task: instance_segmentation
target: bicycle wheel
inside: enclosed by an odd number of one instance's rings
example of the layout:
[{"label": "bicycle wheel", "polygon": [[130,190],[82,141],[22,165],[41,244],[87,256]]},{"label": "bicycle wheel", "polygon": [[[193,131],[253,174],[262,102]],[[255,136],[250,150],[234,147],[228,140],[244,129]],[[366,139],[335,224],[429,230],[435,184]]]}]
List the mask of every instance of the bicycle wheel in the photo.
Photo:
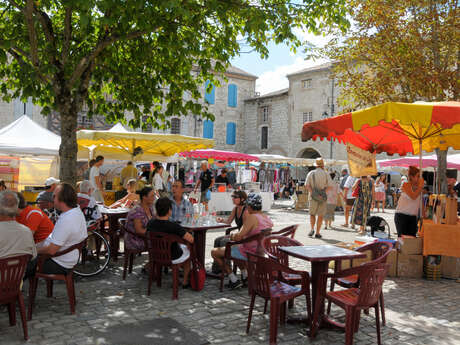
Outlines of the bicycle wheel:
[{"label": "bicycle wheel", "polygon": [[88,233],[88,237],[86,241],[86,244],[82,250],[79,260],[77,264],[74,268],[74,273],[80,276],[86,277],[96,275],[103,271],[107,266],[110,260],[110,247],[108,242],[105,237],[97,232],[93,231]]}]

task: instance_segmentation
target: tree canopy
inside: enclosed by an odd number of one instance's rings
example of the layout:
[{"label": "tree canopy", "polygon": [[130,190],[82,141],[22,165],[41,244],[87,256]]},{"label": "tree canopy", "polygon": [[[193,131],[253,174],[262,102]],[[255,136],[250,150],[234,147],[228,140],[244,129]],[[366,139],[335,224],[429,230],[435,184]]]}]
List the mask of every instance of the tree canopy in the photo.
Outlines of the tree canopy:
[{"label": "tree canopy", "polygon": [[267,46],[270,41],[289,43],[293,49],[302,44],[292,31],[297,26],[317,33],[331,25],[341,29],[347,27],[345,0],[309,0],[299,1],[279,0],[150,0],[0,0],[0,90],[5,100],[31,97],[34,103],[42,106],[45,114],[55,110],[61,116],[61,178],[74,183],[77,146],[75,136],[78,112],[86,105],[90,114],[105,115],[108,121],[123,120],[127,111],[135,116],[129,123],[135,127],[141,126],[144,115],[154,127],[163,127],[171,115],[186,115],[190,113],[213,118],[199,100],[201,87],[207,79],[218,85],[217,76],[222,75],[231,58],[239,54],[241,38],[264,58],[269,54]]},{"label": "tree canopy", "polygon": [[[410,102],[421,101],[443,101],[460,99],[460,20],[459,1],[453,0],[347,0],[352,24],[348,33],[344,36],[339,32],[325,48],[318,50],[321,56],[326,56],[334,61],[334,75],[341,89],[339,101],[344,109],[351,110],[390,101]],[[446,152],[438,155],[438,161],[442,166],[440,172],[445,171],[445,162]],[[440,173],[438,178],[445,178],[445,174]],[[446,186],[440,180],[437,186]]]}]

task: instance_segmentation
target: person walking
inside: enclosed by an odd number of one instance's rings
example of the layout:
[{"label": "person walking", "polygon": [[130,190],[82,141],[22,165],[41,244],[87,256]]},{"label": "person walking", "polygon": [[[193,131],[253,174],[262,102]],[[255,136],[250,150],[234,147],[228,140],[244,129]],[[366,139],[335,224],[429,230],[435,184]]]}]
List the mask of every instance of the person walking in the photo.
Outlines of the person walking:
[{"label": "person walking", "polygon": [[201,186],[200,192],[201,190],[201,199],[200,197],[201,202],[205,205],[206,210],[208,210],[208,204],[209,200],[207,195],[209,190],[214,186],[215,180],[213,174],[208,168],[208,162],[206,161],[202,161],[201,164],[201,168],[202,172],[201,173],[198,181],[195,187],[194,192],[196,192],[199,186],[200,188]]},{"label": "person walking", "polygon": [[332,223],[334,220],[335,208],[336,210],[339,191],[339,187],[338,183],[334,180],[335,178],[335,174],[333,171],[330,175],[332,184],[330,188],[326,191],[327,197],[326,213],[324,218],[325,222],[325,225],[324,229],[332,229]]},{"label": "person walking", "polygon": [[[309,172],[306,178],[305,185],[309,194],[309,209],[311,230],[309,233],[310,237],[321,238],[320,232],[323,219],[326,212],[327,202],[327,190],[331,188],[332,184],[331,178],[324,169],[324,162],[322,158],[317,158],[315,162],[316,169]],[[316,226],[316,235],[315,232],[315,224]]]},{"label": "person walking", "polygon": [[[353,194],[353,187],[356,181],[356,178],[350,175],[346,178],[344,185],[342,196],[345,201],[345,208],[344,212],[345,218],[345,223],[341,226],[348,227],[349,225],[349,220],[350,212],[353,206],[355,201],[355,197]],[[354,229],[354,225],[352,223],[351,228]]]},{"label": "person walking", "polygon": [[352,225],[356,224],[360,226],[359,233],[362,236],[365,232],[365,227],[367,222],[374,197],[374,186],[372,181],[370,177],[366,176],[362,176],[361,178],[356,181],[353,187],[353,193],[356,197],[353,208],[351,220]]}]

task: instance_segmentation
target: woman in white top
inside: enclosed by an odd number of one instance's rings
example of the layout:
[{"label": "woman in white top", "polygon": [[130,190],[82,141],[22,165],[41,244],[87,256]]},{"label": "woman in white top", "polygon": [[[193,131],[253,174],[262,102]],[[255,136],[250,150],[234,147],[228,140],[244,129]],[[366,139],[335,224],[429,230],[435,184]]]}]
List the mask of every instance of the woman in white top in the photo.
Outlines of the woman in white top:
[{"label": "woman in white top", "polygon": [[387,175],[383,174],[377,178],[377,181],[375,185],[375,207],[377,208],[377,212],[379,212],[379,204],[381,205],[382,209],[382,213],[384,213],[386,193],[386,176]]},{"label": "woman in white top", "polygon": [[164,169],[163,166],[159,165],[155,170],[152,182],[153,187],[156,192],[159,193],[159,192],[164,190],[162,174]]},{"label": "woman in white top", "polygon": [[415,237],[417,233],[417,218],[419,214],[420,203],[420,199],[424,184],[424,180],[420,176],[420,170],[414,166],[410,166],[408,172],[408,182],[403,183],[401,187],[401,193],[396,210],[395,217],[395,223],[399,238],[403,235],[413,236]]}]

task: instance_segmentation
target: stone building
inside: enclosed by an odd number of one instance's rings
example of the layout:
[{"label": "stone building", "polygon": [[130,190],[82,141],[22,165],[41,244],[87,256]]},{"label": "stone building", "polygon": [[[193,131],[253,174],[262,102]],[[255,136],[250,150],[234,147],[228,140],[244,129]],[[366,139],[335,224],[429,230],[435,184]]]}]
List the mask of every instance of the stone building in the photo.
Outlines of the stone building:
[{"label": "stone building", "polygon": [[245,100],[245,143],[244,151],[248,153],[266,153],[279,154],[291,157],[314,158],[321,156],[325,158],[342,159],[346,158],[345,146],[341,144],[331,144],[327,141],[317,141],[301,142],[301,132],[303,123],[317,120],[334,115],[340,114],[340,109],[337,109],[337,99],[338,91],[337,86],[331,78],[331,64],[328,63],[314,67],[305,69],[288,75],[289,88]]}]

